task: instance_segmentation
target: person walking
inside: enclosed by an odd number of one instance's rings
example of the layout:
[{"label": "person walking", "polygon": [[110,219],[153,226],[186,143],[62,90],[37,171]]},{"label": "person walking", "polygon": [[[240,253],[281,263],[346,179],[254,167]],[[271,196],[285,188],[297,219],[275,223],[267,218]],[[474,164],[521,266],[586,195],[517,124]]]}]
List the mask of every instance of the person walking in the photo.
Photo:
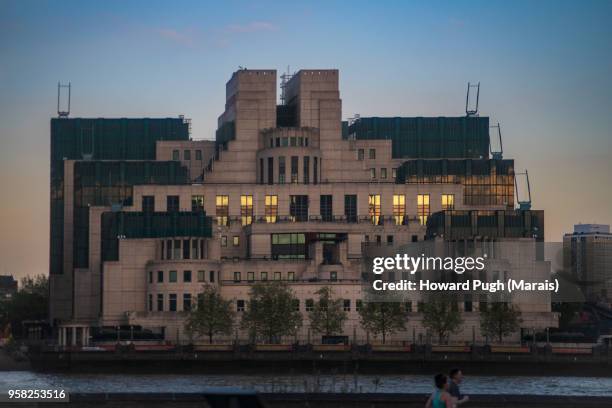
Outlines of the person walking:
[{"label": "person walking", "polygon": [[451,396],[455,399],[457,406],[465,403],[469,401],[469,396],[461,394],[460,387],[461,382],[462,384],[463,378],[463,374],[460,368],[452,368],[449,373],[450,381],[448,391]]},{"label": "person walking", "polygon": [[434,392],[430,396],[426,403],[425,408],[454,408],[454,398],[447,392],[449,385],[448,380],[446,375],[442,374],[437,374],[434,378],[435,388]]}]

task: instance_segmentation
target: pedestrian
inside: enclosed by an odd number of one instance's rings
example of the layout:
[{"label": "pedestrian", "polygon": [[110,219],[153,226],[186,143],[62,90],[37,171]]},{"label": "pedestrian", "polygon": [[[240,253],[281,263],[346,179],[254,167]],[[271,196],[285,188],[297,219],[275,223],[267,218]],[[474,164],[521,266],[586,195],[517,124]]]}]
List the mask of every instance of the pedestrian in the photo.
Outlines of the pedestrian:
[{"label": "pedestrian", "polygon": [[430,396],[426,403],[425,408],[454,408],[454,399],[447,391],[449,386],[448,379],[446,375],[442,374],[437,374],[434,378],[435,386],[435,390]]},{"label": "pedestrian", "polygon": [[459,387],[463,380],[463,374],[460,368],[454,368],[450,370],[449,375],[450,380],[448,392],[456,401],[456,405],[460,405],[465,403],[469,401],[469,397],[466,395],[462,395]]}]

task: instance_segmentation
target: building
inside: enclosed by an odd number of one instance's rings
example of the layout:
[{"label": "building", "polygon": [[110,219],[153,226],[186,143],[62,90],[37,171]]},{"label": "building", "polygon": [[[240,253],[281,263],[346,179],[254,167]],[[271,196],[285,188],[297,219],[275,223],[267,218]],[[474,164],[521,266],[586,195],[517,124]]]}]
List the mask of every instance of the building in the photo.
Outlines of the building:
[{"label": "building", "polygon": [[17,293],[18,287],[18,282],[14,279],[12,275],[0,275],[0,300],[12,298],[11,297]]},{"label": "building", "polygon": [[587,301],[607,304],[609,306],[612,301],[612,236],[609,225],[595,224],[578,224],[574,226],[574,232],[565,234],[563,239],[564,267],[580,286]]},{"label": "building", "polygon": [[[51,318],[56,323],[62,344],[78,344],[88,339],[92,330],[128,326],[162,329],[167,340],[182,341],[184,316],[204,284],[218,285],[223,295],[234,302],[238,315],[245,307],[251,285],[257,281],[286,280],[298,297],[300,309],[305,315],[317,289],[330,284],[350,317],[344,332],[365,339],[356,309],[362,297],[361,286],[363,247],[369,245],[400,246],[427,239],[427,221],[434,213],[468,211],[499,214],[499,221],[518,222],[514,238],[534,242],[543,236],[543,213],[514,210],[514,161],[490,159],[488,151],[488,117],[431,118],[362,118],[350,124],[342,121],[338,70],[301,70],[283,84],[283,104],[278,106],[276,70],[242,70],[235,71],[226,86],[226,108],[219,118],[215,141],[189,140],[189,123],[183,119],[52,119],[51,126],[52,149]],[[554,326],[549,299],[545,299],[535,315],[526,317],[530,328]],[[406,333],[397,333],[397,340],[424,332],[414,305]],[[456,339],[471,339],[479,330],[469,327]],[[306,323],[298,335],[301,342],[311,337]],[[540,222],[537,234],[531,228],[532,212]],[[367,125],[381,122],[387,125],[369,133]],[[243,338],[244,333],[237,329],[235,336]]]}]

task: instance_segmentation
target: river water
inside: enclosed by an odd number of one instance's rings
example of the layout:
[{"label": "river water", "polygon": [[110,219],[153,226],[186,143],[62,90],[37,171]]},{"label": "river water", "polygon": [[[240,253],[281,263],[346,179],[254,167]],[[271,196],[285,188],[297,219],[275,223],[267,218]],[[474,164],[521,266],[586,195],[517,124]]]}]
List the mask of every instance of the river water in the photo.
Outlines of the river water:
[{"label": "river water", "polygon": [[[208,389],[229,387],[254,390],[262,392],[340,392],[422,393],[426,394],[432,391],[432,377],[423,375],[322,375],[316,376],[300,374],[282,376],[270,374],[236,375],[164,374],[89,374],[41,373],[26,371],[0,371],[0,392],[5,393],[10,389],[62,389],[69,392],[97,393],[101,392],[166,393],[181,393],[202,392]],[[612,378],[590,377],[566,377],[544,376],[540,377],[518,376],[468,376],[462,386],[462,393],[467,394],[516,394],[584,396],[612,396]]]}]

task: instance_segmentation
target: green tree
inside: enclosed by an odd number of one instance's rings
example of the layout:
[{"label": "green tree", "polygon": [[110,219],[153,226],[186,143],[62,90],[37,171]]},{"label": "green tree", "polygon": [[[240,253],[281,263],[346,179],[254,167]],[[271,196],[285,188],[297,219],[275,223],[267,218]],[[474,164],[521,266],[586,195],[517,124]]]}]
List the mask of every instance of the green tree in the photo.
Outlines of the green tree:
[{"label": "green tree", "polygon": [[504,337],[518,331],[522,322],[520,311],[514,305],[507,303],[495,302],[480,311],[480,322],[481,332],[487,336],[493,338],[497,337],[498,341],[501,343]]},{"label": "green tree", "polygon": [[309,312],[310,327],[314,333],[320,333],[327,336],[338,334],[343,332],[343,325],[347,318],[347,314],[343,308],[343,299],[333,299],[333,291],[331,287],[325,286],[320,289],[315,293],[319,295],[319,299],[314,305],[312,311]]},{"label": "green tree", "polygon": [[423,322],[423,326],[432,332],[437,335],[439,343],[443,343],[452,333],[456,333],[460,328],[463,323],[463,320],[457,306],[457,301],[453,297],[438,294],[429,298],[422,306]]},{"label": "green tree", "polygon": [[293,335],[302,324],[302,316],[300,312],[296,307],[297,299],[290,288],[284,282],[261,282],[252,286],[247,307],[242,319],[242,327],[248,330],[255,339],[259,336],[266,338],[271,343],[277,342],[282,336]]},{"label": "green tree", "polygon": [[216,287],[209,285],[204,285],[202,295],[195,306],[189,313],[185,325],[186,331],[197,336],[207,336],[211,344],[214,336],[218,334],[231,334],[232,329],[234,322],[235,314],[232,308],[232,301],[223,299],[219,291]]},{"label": "green tree", "polygon": [[48,292],[49,288],[48,283],[48,278],[43,275],[39,275],[32,277],[29,276],[22,279],[20,283],[19,289],[11,298],[0,301],[0,317],[2,326],[10,324],[12,329],[12,333],[14,337],[18,338],[22,336],[22,322],[28,320],[44,320],[48,318]]},{"label": "green tree", "polygon": [[359,311],[360,319],[362,327],[367,331],[375,335],[381,335],[383,344],[385,344],[387,335],[392,334],[400,330],[404,330],[407,319],[407,314],[401,303],[397,302],[369,302],[364,304]]}]

